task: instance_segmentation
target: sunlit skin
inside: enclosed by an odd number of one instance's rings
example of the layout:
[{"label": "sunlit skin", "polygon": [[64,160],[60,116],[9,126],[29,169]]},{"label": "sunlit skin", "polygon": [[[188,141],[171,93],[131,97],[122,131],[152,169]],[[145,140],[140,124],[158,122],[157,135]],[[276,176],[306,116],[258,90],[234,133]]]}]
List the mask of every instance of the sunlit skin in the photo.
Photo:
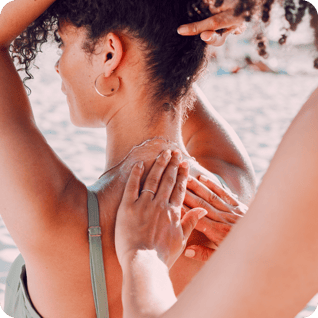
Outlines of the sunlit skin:
[{"label": "sunlit skin", "polygon": [[[122,283],[122,273],[115,253],[114,242],[114,227],[117,210],[131,167],[137,161],[144,160],[146,174],[158,155],[167,148],[180,148],[186,155],[188,150],[205,168],[190,160],[192,174],[195,178],[203,173],[218,184],[218,180],[209,170],[221,176],[244,203],[250,201],[253,195],[253,172],[240,143],[218,123],[223,121],[215,119],[211,129],[200,131],[197,127],[211,120],[211,113],[198,105],[198,112],[190,117],[183,127],[178,113],[174,117],[169,111],[154,117],[153,107],[158,106],[152,103],[150,87],[146,85],[147,77],[144,68],[144,58],[139,43],[130,37],[108,33],[96,47],[96,54],[89,56],[81,49],[85,34],[84,29],[79,29],[62,22],[59,31],[63,41],[61,57],[55,68],[62,79],[61,89],[66,96],[72,122],[77,126],[92,127],[106,127],[107,141],[105,170],[120,162],[132,147],[152,137],[160,136],[174,143],[168,143],[156,140],[134,151],[123,163],[103,176],[96,184],[101,214],[102,242],[110,313],[111,317],[122,317],[121,287]],[[3,137],[0,141],[0,173],[2,180],[0,187],[0,199],[4,221],[26,262],[27,286],[34,306],[43,317],[49,318],[96,317],[91,283],[89,260],[87,204],[86,188],[61,161],[47,143],[35,125],[31,106],[19,76],[9,56],[8,44],[51,4],[52,0],[42,3],[19,0],[7,7],[0,19],[0,132]],[[170,273],[178,294],[201,267],[203,263],[181,256]],[[105,79],[101,78],[101,86],[107,85],[107,78],[120,77],[120,87],[114,96],[105,98],[98,95],[94,88],[94,81],[103,72]],[[197,231],[190,239],[190,244],[212,244]],[[16,29],[6,22],[17,19]],[[195,140],[205,140],[204,147],[199,145]],[[215,143],[210,143],[211,136],[215,136]],[[151,117],[156,125],[149,125]],[[212,149],[211,156],[207,149]]]},{"label": "sunlit skin", "polygon": [[[126,236],[116,236],[116,243],[125,279],[123,287],[125,317],[134,318],[148,317],[165,318],[183,317],[188,318],[196,317],[203,318],[207,317],[236,318],[256,317],[265,318],[272,317],[291,318],[296,316],[317,292],[318,284],[318,243],[316,196],[318,184],[318,171],[317,167],[318,155],[317,147],[318,139],[318,87],[310,97],[292,123],[282,141],[259,188],[248,214],[233,230],[224,241],[214,257],[210,259],[177,300],[173,292],[168,273],[169,260],[178,254],[176,247],[164,243],[166,238],[174,235],[164,229],[174,229],[174,234],[179,234],[179,240],[184,236],[179,226],[172,227],[170,219],[160,223],[147,222],[143,227],[153,234],[151,238],[135,226],[128,227],[121,213],[128,209],[134,217],[134,225],[143,219],[143,211],[139,209],[133,195],[139,186],[140,172],[134,167],[130,180],[133,185],[125,194],[118,213],[118,221],[116,225],[116,234],[125,229]],[[148,204],[152,214],[158,213],[158,208],[154,201]],[[159,236],[155,241],[156,233],[167,233],[166,236]],[[135,240],[125,240],[133,234]],[[138,247],[147,246],[151,252]],[[180,219],[175,213],[174,223]],[[163,171],[157,168],[157,174],[161,175]],[[169,247],[171,254],[166,253]]]},{"label": "sunlit skin", "polygon": [[[159,140],[155,140],[141,148],[134,151],[129,158],[118,167],[104,175],[97,185],[100,190],[99,195],[99,203],[101,211],[107,211],[107,218],[101,219],[102,230],[105,234],[103,238],[104,258],[105,263],[107,287],[109,291],[109,302],[111,315],[115,312],[121,312],[121,273],[114,249],[114,236],[105,233],[113,233],[116,214],[123,190],[131,168],[134,162],[142,159],[145,163],[146,173],[160,152],[169,146],[174,149],[178,146],[187,155],[187,150],[183,144],[181,132],[181,122],[180,117],[175,119],[171,113],[164,113],[157,119],[156,124],[149,127],[149,101],[150,97],[148,90],[144,88],[142,54],[135,43],[127,39],[121,40],[114,34],[108,34],[99,55],[94,55],[90,64],[84,52],[79,50],[85,34],[83,30],[76,30],[71,25],[63,24],[59,32],[63,41],[62,54],[56,68],[62,79],[62,89],[67,96],[71,119],[74,124],[94,127],[105,126],[107,134],[106,165],[106,170],[119,162],[129,151],[132,147],[158,135],[176,144],[168,144]],[[204,264],[187,259],[183,255],[171,270],[171,275],[176,292],[179,293],[201,267]],[[119,76],[121,80],[121,86],[115,96],[107,98],[100,97],[94,90],[94,81],[103,69],[107,76]],[[196,163],[192,162],[191,174],[196,177],[204,173],[215,179],[212,174]],[[197,232],[190,239],[191,244],[199,244],[208,241],[202,235]],[[33,300],[37,304],[38,287],[34,288]],[[112,59],[107,59],[108,53],[112,53]]]}]

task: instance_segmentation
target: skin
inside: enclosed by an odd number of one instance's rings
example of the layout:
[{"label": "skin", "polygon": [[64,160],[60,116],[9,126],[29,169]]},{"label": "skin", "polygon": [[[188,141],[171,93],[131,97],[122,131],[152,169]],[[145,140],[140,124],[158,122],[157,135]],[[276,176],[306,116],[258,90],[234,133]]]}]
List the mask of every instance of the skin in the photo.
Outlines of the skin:
[{"label": "skin", "polygon": [[[35,307],[41,315],[47,318],[54,317],[95,317],[95,311],[90,279],[86,188],[60,160],[45,141],[35,124],[30,104],[19,76],[8,54],[8,44],[53,2],[31,3],[25,0],[19,0],[6,6],[1,14],[0,25],[0,132],[3,137],[0,141],[0,173],[2,180],[0,187],[0,201],[2,205],[2,217],[26,262],[28,291]],[[66,95],[72,121],[75,125],[89,127],[106,127],[107,135],[106,163],[105,170],[120,162],[133,146],[155,136],[161,136],[172,141],[178,145],[155,141],[135,150],[124,162],[101,178],[95,185],[97,189],[101,214],[102,242],[110,312],[111,317],[122,317],[121,287],[122,283],[122,272],[115,252],[114,230],[117,211],[131,167],[138,161],[144,160],[145,177],[156,158],[164,150],[177,148],[196,157],[202,166],[189,160],[191,175],[196,178],[203,173],[221,187],[217,178],[210,171],[220,174],[242,201],[247,203],[253,196],[253,172],[245,153],[237,154],[242,145],[229,149],[237,141],[231,132],[215,139],[216,145],[224,140],[226,146],[223,154],[215,156],[215,148],[211,146],[211,161],[207,160],[210,152],[194,147],[194,139],[204,135],[206,139],[211,139],[211,131],[215,132],[215,128],[203,131],[197,127],[207,119],[201,118],[200,112],[208,112],[204,106],[188,120],[188,127],[183,130],[188,138],[183,137],[181,120],[167,112],[158,119],[156,125],[149,129],[149,106],[149,94],[145,79],[143,56],[133,39],[109,33],[97,47],[97,53],[90,61],[80,48],[85,36],[85,30],[62,23],[60,33],[64,44],[63,53],[55,68],[62,78],[62,90]],[[182,255],[170,271],[176,292],[180,293],[203,264]],[[113,96],[105,99],[94,91],[94,81],[102,72],[101,85],[106,85],[108,78],[118,76],[121,80],[120,90]],[[197,231],[191,236],[190,244],[211,246],[211,241]],[[208,117],[213,126],[218,121],[211,112]],[[222,175],[221,165],[232,172]],[[221,136],[227,127],[221,124]],[[18,21],[16,28],[12,28],[12,21]],[[240,203],[232,203],[234,210]],[[224,209],[231,209],[231,204],[227,204]],[[238,179],[235,183],[235,173]]]},{"label": "skin", "polygon": [[[126,228],[126,236],[116,236],[117,252],[120,258],[125,279],[123,289],[124,317],[160,317],[164,318],[177,317],[233,317],[237,318],[254,317],[274,317],[293,318],[317,292],[318,282],[317,266],[318,262],[318,236],[317,229],[318,215],[314,198],[318,184],[317,153],[318,131],[317,125],[318,115],[318,87],[298,114],[285,135],[273,159],[247,215],[233,230],[224,241],[215,256],[210,259],[176,301],[168,274],[169,263],[180,253],[175,245],[166,244],[166,236],[180,235],[175,240],[183,248],[180,242],[184,234],[180,220],[180,211],[168,207],[164,213],[157,207],[154,199],[147,206],[150,212],[162,222],[144,224],[143,228],[127,227],[121,214],[127,207],[134,218],[134,225],[143,217],[145,212],[135,207],[131,195],[139,185],[142,172],[134,167],[129,182],[129,191],[126,191],[117,216],[116,233]],[[169,174],[173,177],[176,172],[166,170],[163,175],[162,180]],[[151,173],[161,175],[162,171],[155,166]],[[125,239],[134,233],[133,242]],[[292,177],[289,172],[294,170]],[[169,219],[164,216],[171,214]],[[164,230],[169,227],[169,233]],[[140,197],[136,202],[144,199]]]}]

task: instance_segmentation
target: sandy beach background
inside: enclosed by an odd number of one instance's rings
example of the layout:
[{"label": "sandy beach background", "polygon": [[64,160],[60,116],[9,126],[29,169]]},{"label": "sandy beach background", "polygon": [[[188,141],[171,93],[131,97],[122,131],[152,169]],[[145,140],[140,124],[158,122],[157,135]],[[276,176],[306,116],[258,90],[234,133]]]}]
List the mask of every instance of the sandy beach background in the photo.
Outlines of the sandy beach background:
[{"label": "sandy beach background", "polygon": [[[291,121],[311,93],[318,85],[318,72],[312,68],[313,60],[318,54],[313,52],[313,47],[310,43],[310,35],[307,28],[305,32],[301,30],[296,40],[284,48],[279,47],[276,39],[272,35],[269,49],[270,57],[265,62],[279,74],[254,72],[247,69],[236,74],[230,74],[231,69],[241,64],[245,54],[249,54],[254,60],[259,59],[254,45],[250,43],[248,34],[243,36],[229,39],[227,45],[216,50],[217,58],[209,64],[207,75],[200,81],[200,85],[213,106],[232,126],[240,137],[250,156],[255,169],[258,184],[259,184],[282,137]],[[33,71],[35,79],[26,83],[32,90],[31,101],[38,126],[51,146],[61,158],[85,184],[89,185],[93,183],[103,171],[105,159],[105,148],[106,144],[105,133],[104,129],[84,129],[73,126],[70,121],[66,99],[60,89],[61,83],[59,76],[54,72],[54,65],[58,57],[56,53],[58,49],[49,46],[43,47],[44,53],[40,55],[36,63],[41,69]],[[0,305],[3,306],[5,279],[11,264],[19,252],[0,218]],[[307,317],[315,310],[318,304],[317,295],[296,318]]]}]

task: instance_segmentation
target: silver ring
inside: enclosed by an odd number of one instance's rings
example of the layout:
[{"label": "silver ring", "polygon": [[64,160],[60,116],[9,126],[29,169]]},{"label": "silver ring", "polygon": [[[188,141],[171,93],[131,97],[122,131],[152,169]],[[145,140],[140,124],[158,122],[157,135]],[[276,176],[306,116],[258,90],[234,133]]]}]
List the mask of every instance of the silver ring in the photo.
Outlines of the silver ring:
[{"label": "silver ring", "polygon": [[142,190],[141,193],[142,194],[144,192],[149,192],[153,194],[154,196],[155,194],[155,192],[151,190],[145,189],[146,190]]}]

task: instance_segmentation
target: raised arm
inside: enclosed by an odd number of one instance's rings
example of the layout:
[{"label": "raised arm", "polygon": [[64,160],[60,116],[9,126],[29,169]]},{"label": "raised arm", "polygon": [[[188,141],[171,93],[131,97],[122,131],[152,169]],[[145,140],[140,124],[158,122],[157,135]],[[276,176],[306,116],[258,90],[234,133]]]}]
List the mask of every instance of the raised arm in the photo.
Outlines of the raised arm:
[{"label": "raised arm", "polygon": [[50,240],[49,235],[65,214],[61,213],[65,202],[67,187],[75,178],[68,168],[62,163],[49,146],[36,126],[30,103],[21,80],[9,55],[8,48],[10,43],[36,18],[54,2],[50,0],[34,1],[30,0],[15,0],[5,6],[0,16],[0,149],[0,192],[1,214],[12,236],[21,252],[26,258],[43,247]]},{"label": "raised arm", "polygon": [[197,100],[195,104],[195,109],[190,114],[183,127],[183,139],[189,153],[204,167],[210,171],[222,177],[222,178],[233,192],[239,196],[239,200],[246,204],[250,203],[255,193],[255,176],[251,161],[241,141],[233,129],[215,110],[211,105],[199,87],[194,85],[197,95]]},{"label": "raised arm", "polygon": [[[317,148],[318,140],[318,88],[309,99],[289,128],[278,149],[265,176],[248,214],[231,232],[218,251],[193,280],[172,307],[161,316],[149,311],[147,317],[159,317],[163,318],[178,317],[202,317],[235,318],[256,317],[261,318],[274,317],[293,318],[317,292],[318,284],[317,268],[318,264],[318,216],[315,199],[318,185],[318,152]],[[123,267],[124,275],[133,275],[132,269],[146,270],[150,263],[128,258]],[[140,291],[136,284],[124,292],[131,297],[130,301],[137,299]],[[158,269],[155,274],[157,283],[167,281],[168,273]],[[165,292],[165,302],[175,302],[171,289]],[[150,288],[149,279],[144,279],[140,274],[138,284]],[[148,299],[148,303],[138,304],[143,310],[147,310],[153,299]],[[163,260],[152,253],[152,262],[158,263]],[[126,317],[135,317],[134,314],[127,313]],[[137,317],[144,317],[142,310]],[[130,308],[124,304],[124,311]],[[164,288],[169,288],[167,283]]]}]

